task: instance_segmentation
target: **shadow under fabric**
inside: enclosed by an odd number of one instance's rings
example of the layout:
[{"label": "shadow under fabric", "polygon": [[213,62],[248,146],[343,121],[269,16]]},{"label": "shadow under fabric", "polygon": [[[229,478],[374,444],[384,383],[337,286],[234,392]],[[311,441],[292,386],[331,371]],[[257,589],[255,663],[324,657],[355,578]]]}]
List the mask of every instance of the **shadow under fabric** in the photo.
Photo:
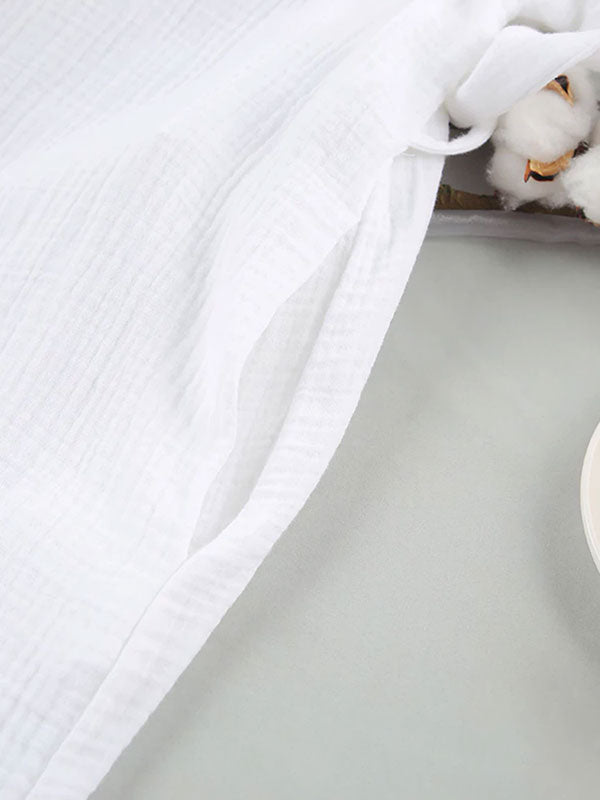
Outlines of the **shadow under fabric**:
[{"label": "shadow under fabric", "polygon": [[[76,11],[66,20],[51,3],[37,16],[23,3],[8,26],[8,79],[16,93],[0,125],[0,238],[3,258],[0,264],[0,418],[0,797],[4,800],[78,800],[87,797],[202,645],[317,484],[348,424],[426,233],[445,154],[474,148],[488,137],[495,118],[516,100],[599,49],[600,14],[590,2],[391,2],[309,4],[259,0],[229,9],[219,0],[158,10],[137,0],[127,16],[116,2]],[[456,122],[473,127],[463,139],[447,143],[448,109]]]}]

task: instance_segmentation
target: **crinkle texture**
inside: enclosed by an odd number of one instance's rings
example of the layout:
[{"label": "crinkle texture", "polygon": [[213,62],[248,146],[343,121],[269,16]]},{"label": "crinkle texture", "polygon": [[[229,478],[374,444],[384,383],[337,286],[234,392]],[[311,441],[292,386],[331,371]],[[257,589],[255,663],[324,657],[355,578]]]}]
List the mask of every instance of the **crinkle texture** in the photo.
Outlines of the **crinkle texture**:
[{"label": "crinkle texture", "polygon": [[[468,74],[475,76],[459,97],[483,129],[517,98],[600,46],[600,21],[585,16],[581,0],[514,0],[425,0],[328,0],[196,0],[73,3],[65,14],[65,0],[8,2],[0,33],[4,86],[0,124],[0,584],[0,800],[84,800],[204,643],[316,485],[344,432],[412,268],[432,210],[447,136],[446,98]],[[537,28],[576,32],[532,36],[521,70],[504,70],[523,51],[521,38],[508,24],[525,9]]]}]

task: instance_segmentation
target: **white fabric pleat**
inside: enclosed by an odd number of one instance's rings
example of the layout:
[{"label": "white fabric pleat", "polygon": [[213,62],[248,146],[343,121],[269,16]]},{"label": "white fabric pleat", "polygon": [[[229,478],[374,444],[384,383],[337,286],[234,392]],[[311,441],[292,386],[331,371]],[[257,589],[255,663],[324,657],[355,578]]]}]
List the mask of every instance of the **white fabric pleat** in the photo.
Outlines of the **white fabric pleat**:
[{"label": "white fabric pleat", "polygon": [[[523,2],[347,0],[217,0],[80,4],[62,1],[39,3],[5,3],[0,41],[3,86],[0,142],[0,800],[79,800],[86,798],[204,642],[318,482],[344,432],[403,290],[427,227],[443,162],[444,144],[447,134],[446,98],[462,103],[482,130],[492,113],[468,81],[507,25],[522,17],[544,28],[591,29],[598,23],[575,2]],[[553,75],[556,63],[590,56],[598,35],[589,32],[563,37],[559,57],[544,37],[533,70],[507,76],[514,97]]]}]

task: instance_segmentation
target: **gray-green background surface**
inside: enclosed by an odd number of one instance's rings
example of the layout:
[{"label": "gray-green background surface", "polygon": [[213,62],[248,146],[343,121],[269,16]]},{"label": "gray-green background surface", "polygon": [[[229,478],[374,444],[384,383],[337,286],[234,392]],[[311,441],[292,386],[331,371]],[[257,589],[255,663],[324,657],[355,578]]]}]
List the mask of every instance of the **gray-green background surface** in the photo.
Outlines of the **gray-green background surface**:
[{"label": "gray-green background surface", "polygon": [[560,800],[596,800],[600,791],[600,580],[587,551],[579,515],[578,478],[586,444],[600,416],[600,250],[481,240],[427,241],[347,435],[317,490],[213,636],[93,796],[95,800]]}]

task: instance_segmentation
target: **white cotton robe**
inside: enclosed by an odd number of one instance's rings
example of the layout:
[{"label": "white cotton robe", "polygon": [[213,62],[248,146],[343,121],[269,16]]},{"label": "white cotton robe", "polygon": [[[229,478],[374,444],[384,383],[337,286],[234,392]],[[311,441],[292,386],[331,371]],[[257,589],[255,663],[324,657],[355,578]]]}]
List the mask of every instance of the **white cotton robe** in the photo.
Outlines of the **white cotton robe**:
[{"label": "white cotton robe", "polygon": [[204,0],[130,1],[10,0],[0,8],[0,656],[0,800],[84,800],[211,633],[318,482],[354,410],[426,231],[444,158],[449,111],[473,132],[453,149],[473,147],[488,136],[495,117],[522,95],[544,85],[558,71],[593,55],[600,43],[596,2],[501,0]]}]

